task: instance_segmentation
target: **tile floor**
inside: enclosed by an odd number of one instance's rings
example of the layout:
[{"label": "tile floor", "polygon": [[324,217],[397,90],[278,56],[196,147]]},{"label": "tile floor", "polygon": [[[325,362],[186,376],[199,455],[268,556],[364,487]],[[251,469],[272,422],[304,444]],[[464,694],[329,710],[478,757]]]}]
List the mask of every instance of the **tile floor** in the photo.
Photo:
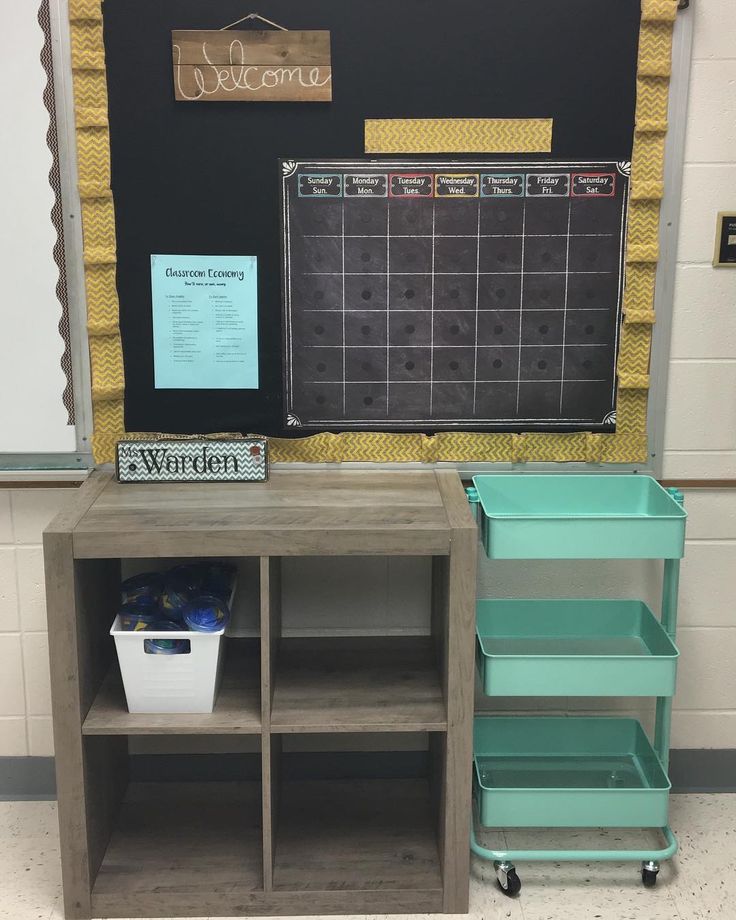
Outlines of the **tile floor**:
[{"label": "tile floor", "polygon": [[[492,866],[474,859],[472,868],[470,920],[721,920],[736,920],[736,794],[728,795],[674,795],[671,808],[672,825],[679,838],[681,851],[673,862],[663,864],[656,889],[643,889],[638,876],[638,867],[632,864],[536,864],[519,867],[523,886],[520,898],[510,900],[496,890]],[[0,876],[0,919],[5,920],[63,920],[55,804],[44,802],[0,803],[0,852],[3,861]],[[507,831],[507,845],[529,846],[532,837],[536,846],[636,846],[644,843],[640,832]]]}]

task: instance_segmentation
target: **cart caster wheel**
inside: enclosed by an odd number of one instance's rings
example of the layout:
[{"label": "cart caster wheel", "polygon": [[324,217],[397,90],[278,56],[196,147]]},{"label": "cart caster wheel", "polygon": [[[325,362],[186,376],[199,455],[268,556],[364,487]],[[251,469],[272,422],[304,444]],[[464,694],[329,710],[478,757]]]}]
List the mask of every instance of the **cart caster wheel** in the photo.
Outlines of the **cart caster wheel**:
[{"label": "cart caster wheel", "polygon": [[509,897],[513,897],[519,893],[521,888],[521,882],[512,863],[496,862],[494,866],[499,887],[503,893]]},{"label": "cart caster wheel", "polygon": [[650,888],[655,887],[659,870],[659,865],[653,861],[648,862],[643,862],[641,871],[642,881],[644,886]]}]

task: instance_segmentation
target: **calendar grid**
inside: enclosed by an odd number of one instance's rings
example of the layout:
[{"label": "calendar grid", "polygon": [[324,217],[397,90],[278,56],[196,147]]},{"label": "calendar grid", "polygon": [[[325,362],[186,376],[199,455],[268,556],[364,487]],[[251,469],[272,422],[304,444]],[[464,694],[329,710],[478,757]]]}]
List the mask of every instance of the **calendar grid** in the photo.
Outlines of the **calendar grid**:
[{"label": "calendar grid", "polygon": [[284,176],[285,388],[287,424],[303,428],[427,430],[517,428],[611,430],[615,399],[615,365],[619,341],[628,179],[615,163],[381,162],[354,161],[291,162]]}]

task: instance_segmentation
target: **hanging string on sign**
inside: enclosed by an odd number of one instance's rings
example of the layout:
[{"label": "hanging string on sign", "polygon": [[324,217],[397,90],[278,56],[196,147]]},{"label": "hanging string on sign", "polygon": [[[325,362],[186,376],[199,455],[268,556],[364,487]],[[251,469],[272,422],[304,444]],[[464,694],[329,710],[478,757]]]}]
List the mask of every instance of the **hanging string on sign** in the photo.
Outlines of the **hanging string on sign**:
[{"label": "hanging string on sign", "polygon": [[286,27],[280,25],[270,20],[255,12],[251,12],[245,16],[221,28],[220,31],[224,31],[229,29],[236,25],[249,20],[258,20],[276,29],[284,31],[289,31]]}]

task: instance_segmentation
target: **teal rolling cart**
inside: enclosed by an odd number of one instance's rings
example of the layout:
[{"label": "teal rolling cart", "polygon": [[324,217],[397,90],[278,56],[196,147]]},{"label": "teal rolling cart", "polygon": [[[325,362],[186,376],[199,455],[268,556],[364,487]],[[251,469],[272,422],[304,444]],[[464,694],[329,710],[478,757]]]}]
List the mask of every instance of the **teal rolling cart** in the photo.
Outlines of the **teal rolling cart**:
[{"label": "teal rolling cart", "polygon": [[476,716],[474,728],[474,797],[479,823],[488,827],[660,827],[665,843],[660,850],[492,850],[479,845],[473,825],[470,846],[477,856],[493,862],[500,887],[508,895],[516,894],[522,886],[514,864],[523,861],[640,861],[643,884],[654,886],[661,861],[674,855],[678,845],[668,824],[670,723],[678,654],[675,644],[679,566],[684,551],[685,517],[681,492],[663,489],[653,478],[636,475],[477,475],[467,497],[475,507],[485,551],[491,559],[665,559],[661,619],[639,600],[483,599],[478,601],[476,662],[483,690],[487,696],[652,696],[657,698],[653,744],[637,720],[628,718]]}]

